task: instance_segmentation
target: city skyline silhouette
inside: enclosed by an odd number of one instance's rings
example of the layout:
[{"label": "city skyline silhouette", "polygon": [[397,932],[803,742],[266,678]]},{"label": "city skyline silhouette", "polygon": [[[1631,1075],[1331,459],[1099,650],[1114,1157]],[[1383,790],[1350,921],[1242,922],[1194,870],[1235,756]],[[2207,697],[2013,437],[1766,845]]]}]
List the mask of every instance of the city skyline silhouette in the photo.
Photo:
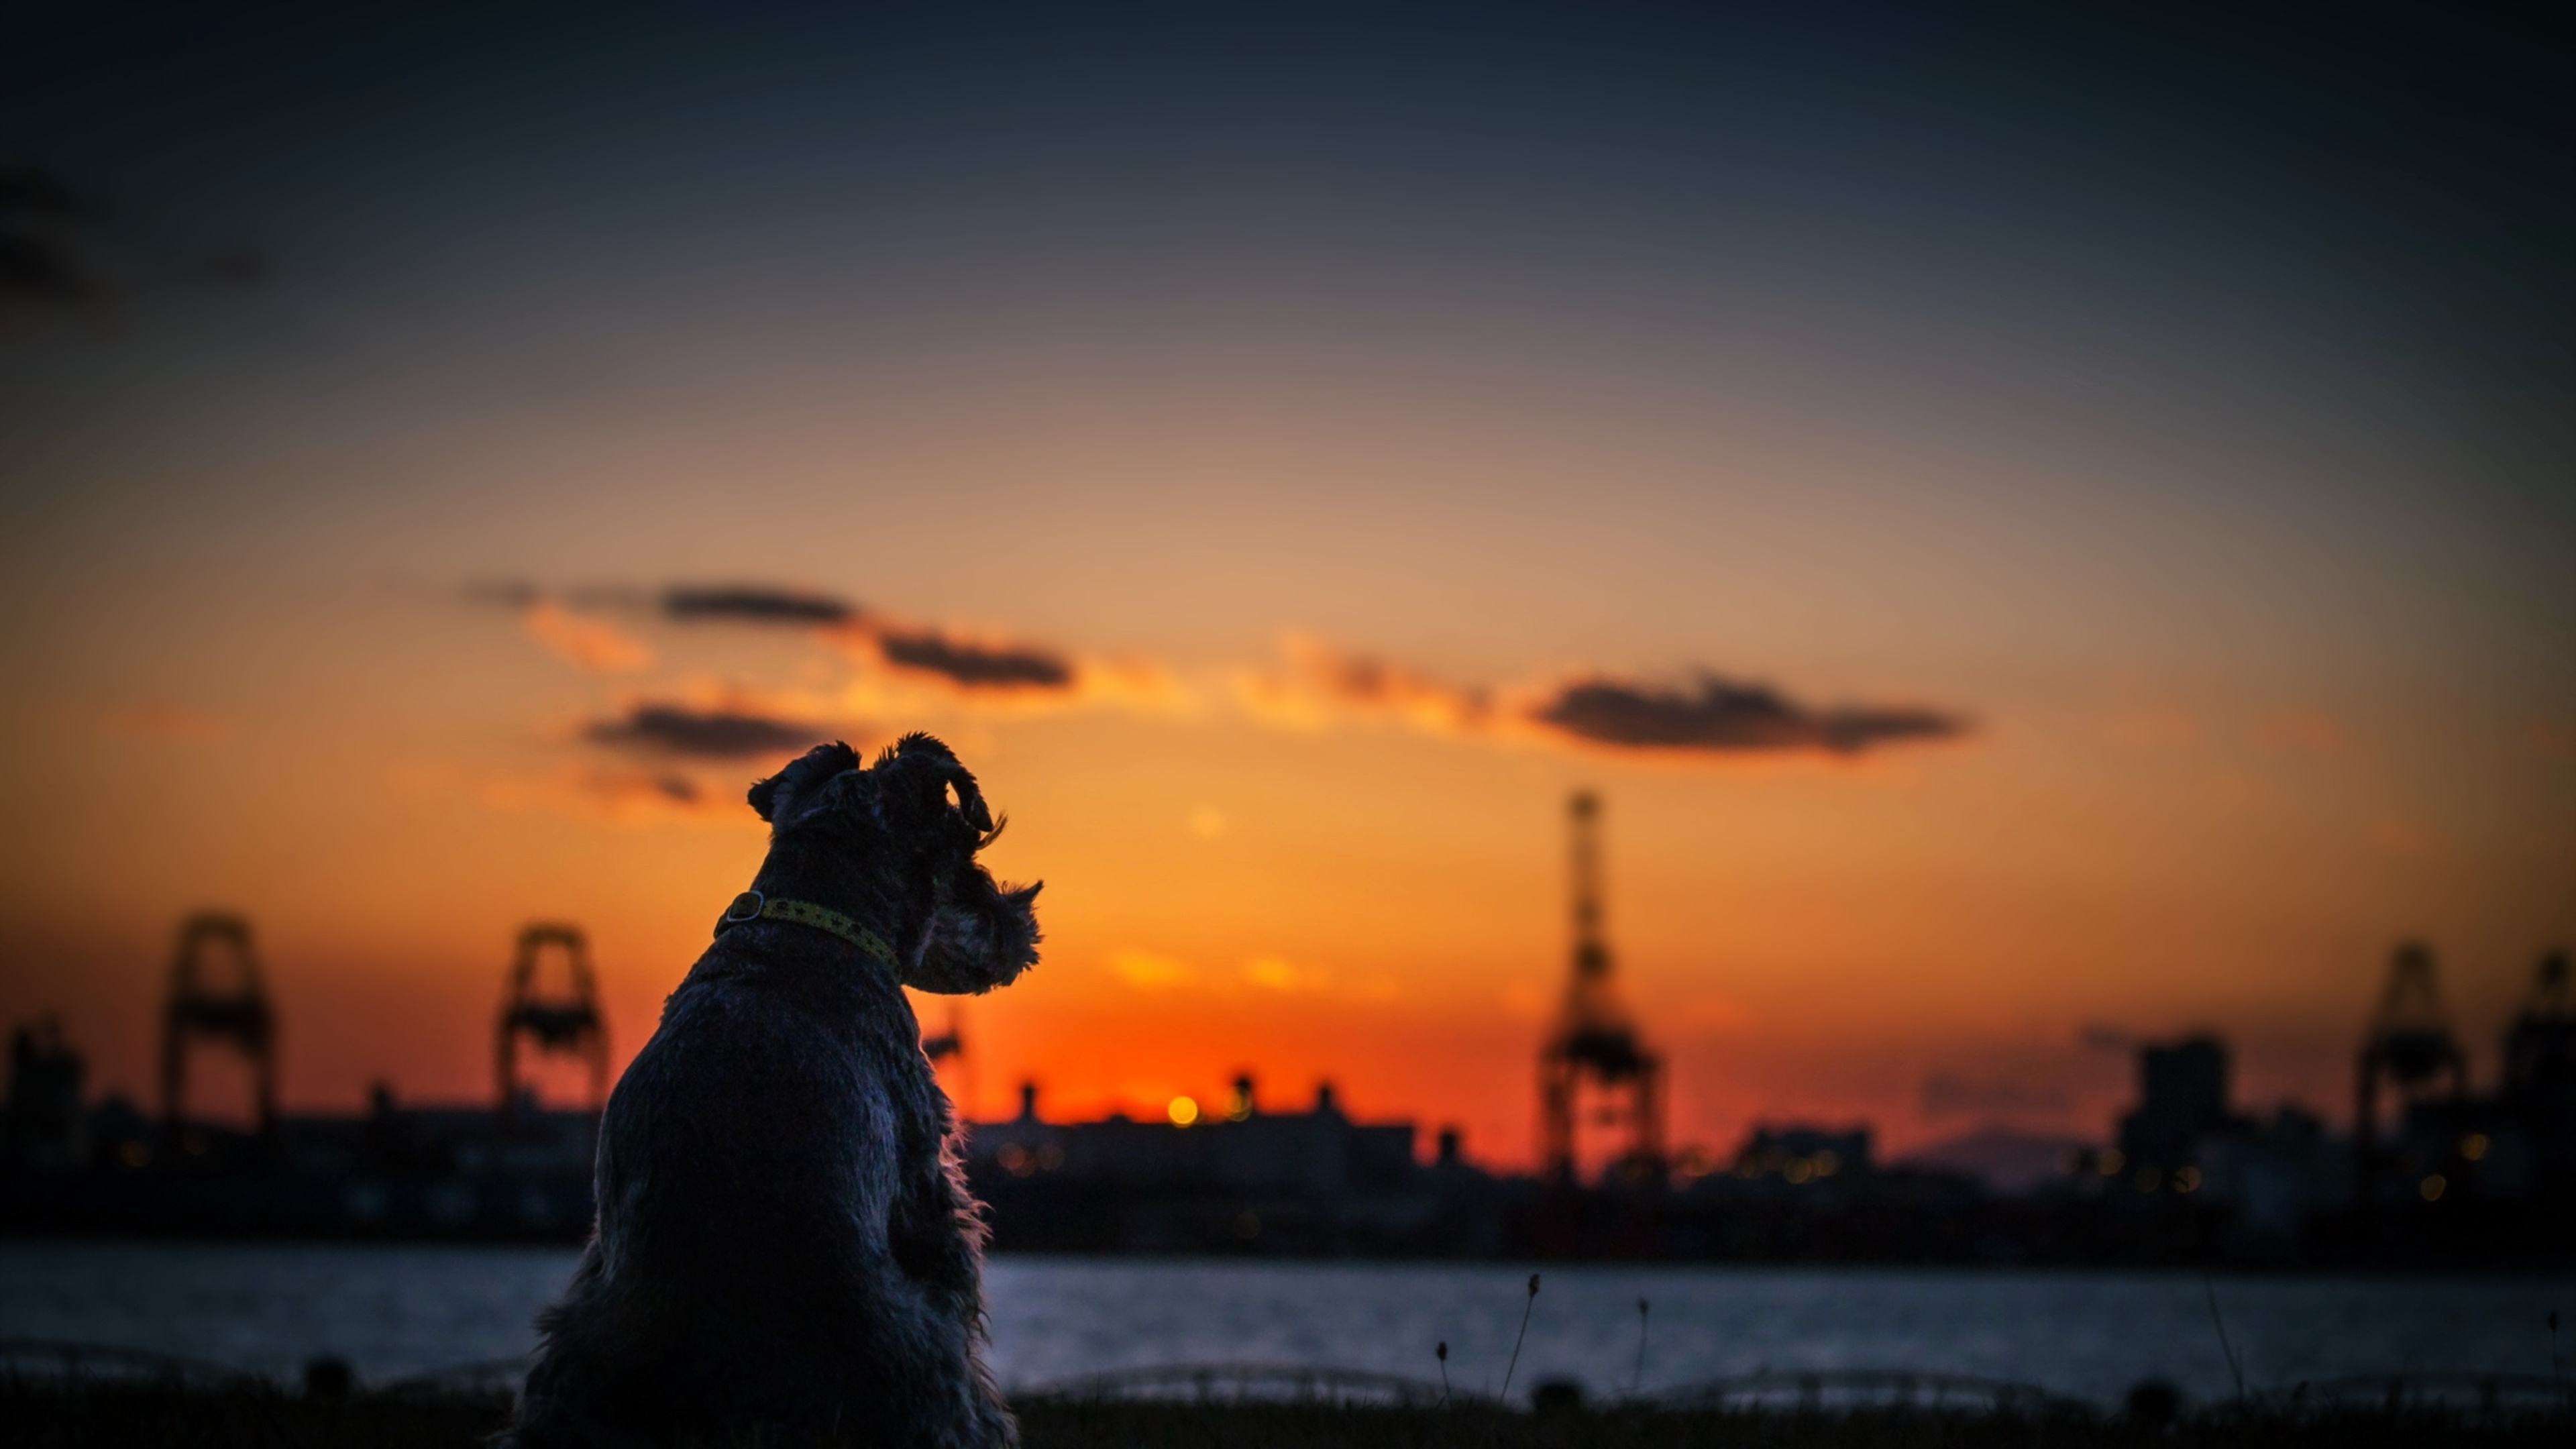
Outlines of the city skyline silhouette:
[{"label": "city skyline silhouette", "polygon": [[[2551,44],[2410,15],[1729,16],[1673,13],[1094,10],[506,18],[468,7],[355,16],[273,0],[206,14],[124,6],[36,20],[0,61],[0,584],[17,627],[0,640],[0,1024],[56,1012],[99,1087],[149,1102],[175,923],[208,908],[250,918],[278,1016],[280,1110],[487,1098],[501,974],[529,922],[584,929],[613,1078],[760,857],[747,785],[810,742],[934,731],[972,755],[1010,819],[994,868],[1050,884],[1043,962],[1005,998],[973,1006],[973,1116],[1007,1116],[1022,1077],[1074,1118],[1223,1092],[1236,1072],[1463,1129],[1476,1156],[1518,1166],[1535,1154],[1533,1056],[1565,989],[1562,801],[1600,791],[1619,994],[1661,1059],[1668,1140],[1730,1145],[1760,1122],[1874,1122],[1892,1153],[1979,1130],[2101,1135],[2128,1101],[2132,1047],[2211,1030],[2234,1045],[2239,1099],[2350,1119],[2352,1058],[2396,941],[2425,940],[2481,1082],[2540,953],[2576,936],[2576,603],[2570,595],[2569,136]],[[249,1088],[213,1056],[190,1092],[235,1111]]]}]

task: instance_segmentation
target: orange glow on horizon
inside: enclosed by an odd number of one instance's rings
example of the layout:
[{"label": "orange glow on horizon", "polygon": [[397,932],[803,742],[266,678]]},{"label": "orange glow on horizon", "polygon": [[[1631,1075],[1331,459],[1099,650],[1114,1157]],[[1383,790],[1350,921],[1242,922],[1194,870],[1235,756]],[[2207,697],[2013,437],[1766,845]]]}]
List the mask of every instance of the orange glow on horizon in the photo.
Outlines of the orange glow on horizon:
[{"label": "orange glow on horizon", "polygon": [[[989,856],[1001,878],[1045,881],[1043,961],[1017,985],[961,1006],[968,1057],[942,1069],[971,1117],[1008,1117],[1031,1080],[1049,1117],[1215,1115],[1245,1073],[1263,1109],[1303,1109],[1327,1081],[1354,1116],[1463,1128],[1469,1156],[1508,1167],[1532,1158],[1538,1045],[1569,970],[1562,802],[1577,787],[1604,795],[1609,935],[1621,993],[1670,1069],[1671,1141],[1720,1162],[1756,1121],[1871,1122],[1893,1150],[1994,1124],[2101,1139],[2133,1088],[2123,1041],[2210,1027],[2236,1045],[2240,1097],[2340,1112],[2354,1039],[2395,938],[2426,936],[2481,1072],[2538,951],[2576,936],[2576,708],[2520,593],[2540,567],[2439,568],[2352,470],[2383,441],[2360,412],[2202,413],[2160,394],[2041,409],[2016,373],[1956,396],[1869,369],[1993,335],[1923,333],[1902,309],[1793,391],[1774,368],[1804,337],[1778,315],[1667,327],[1673,295],[1647,292],[1636,329],[1535,312],[1387,320],[1328,288],[1248,301],[1241,328],[934,310],[745,341],[702,316],[650,349],[568,328],[559,356],[520,311],[448,334],[443,300],[385,322],[417,349],[346,408],[319,353],[135,371],[132,419],[13,444],[41,477],[10,536],[12,710],[0,712],[0,1025],[58,1011],[101,1088],[150,1104],[155,1024],[176,921],[206,905],[249,915],[279,1004],[287,1105],[352,1110],[379,1081],[411,1100],[485,1101],[502,973],[523,923],[567,919],[588,931],[621,1067],[763,850],[743,790],[815,735],[871,748],[918,727],[954,744],[1011,824]],[[530,348],[579,384],[560,397],[511,370]],[[730,612],[671,608],[680,586],[740,586]]]}]

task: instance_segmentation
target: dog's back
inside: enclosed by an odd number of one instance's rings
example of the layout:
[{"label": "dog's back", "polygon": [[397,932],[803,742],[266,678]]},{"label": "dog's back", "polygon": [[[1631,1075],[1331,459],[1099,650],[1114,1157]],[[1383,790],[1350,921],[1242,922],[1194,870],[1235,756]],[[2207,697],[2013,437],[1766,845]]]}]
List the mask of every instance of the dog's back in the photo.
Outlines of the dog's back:
[{"label": "dog's back", "polygon": [[766,1441],[981,1448],[1013,1442],[1013,1424],[979,1359],[981,1222],[947,1149],[949,1106],[918,1046],[918,1026],[892,970],[820,931],[777,919],[750,919],[718,938],[666,1004],[659,1028],[616,1087],[603,1120],[596,1172],[598,1227],[564,1300],[541,1319],[542,1345],[522,1398],[515,1442],[524,1448],[726,1442],[754,1430]]}]

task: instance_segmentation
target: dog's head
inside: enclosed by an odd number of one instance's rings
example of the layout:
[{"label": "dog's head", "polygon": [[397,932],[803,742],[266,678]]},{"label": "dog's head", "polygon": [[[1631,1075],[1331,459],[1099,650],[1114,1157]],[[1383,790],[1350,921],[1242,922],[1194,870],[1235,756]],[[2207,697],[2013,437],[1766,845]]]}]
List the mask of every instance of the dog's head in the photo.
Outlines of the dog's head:
[{"label": "dog's head", "polygon": [[1038,930],[1032,904],[1043,883],[1012,889],[1001,887],[974,857],[1001,832],[973,777],[944,744],[925,733],[908,734],[869,767],[843,742],[819,746],[750,790],[749,803],[771,825],[773,842],[806,837],[847,856],[851,870],[870,872],[876,889],[894,904],[903,985],[941,994],[980,993],[1008,983],[1037,959]]}]

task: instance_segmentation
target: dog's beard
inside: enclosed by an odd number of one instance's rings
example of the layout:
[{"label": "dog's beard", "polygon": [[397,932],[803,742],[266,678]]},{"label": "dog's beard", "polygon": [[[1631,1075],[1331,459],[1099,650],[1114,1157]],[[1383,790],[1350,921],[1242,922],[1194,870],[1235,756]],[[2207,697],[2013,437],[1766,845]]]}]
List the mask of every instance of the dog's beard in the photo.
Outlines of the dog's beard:
[{"label": "dog's beard", "polygon": [[1008,984],[1036,960],[1037,930],[1032,903],[1039,887],[1004,892],[986,880],[975,883],[984,900],[972,905],[944,905],[932,913],[920,951],[905,974],[904,985],[939,994],[978,994]]}]

